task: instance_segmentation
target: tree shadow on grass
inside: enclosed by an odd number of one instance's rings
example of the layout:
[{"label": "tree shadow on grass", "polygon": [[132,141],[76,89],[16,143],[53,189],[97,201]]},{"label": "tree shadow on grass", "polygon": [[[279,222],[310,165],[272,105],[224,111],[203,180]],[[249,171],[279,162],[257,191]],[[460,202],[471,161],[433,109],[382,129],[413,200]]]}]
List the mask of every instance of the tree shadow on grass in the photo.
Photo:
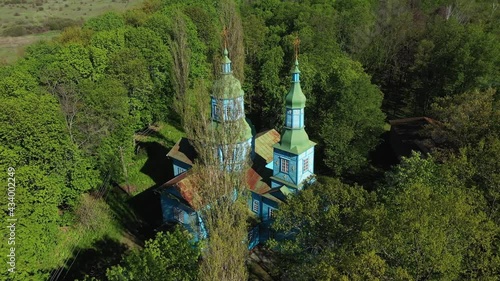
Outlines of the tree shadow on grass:
[{"label": "tree shadow on grass", "polygon": [[157,142],[146,142],[137,144],[141,147],[146,150],[148,159],[140,171],[144,174],[150,177],[157,185],[161,185],[170,179],[173,175],[172,167],[172,163],[170,159],[166,156],[169,150],[169,149]]},{"label": "tree shadow on grass", "polygon": [[161,185],[155,185],[134,196],[133,197],[118,186],[114,186],[109,192],[110,194],[105,199],[112,211],[114,216],[118,219],[126,233],[135,244],[143,246],[145,241],[154,237],[157,228],[163,224],[159,187]]},{"label": "tree shadow on grass", "polygon": [[134,212],[140,216],[142,221],[146,222],[150,227],[148,237],[154,235],[154,229],[160,226],[163,222],[160,198],[160,194],[159,187],[173,177],[173,167],[172,162],[166,155],[170,149],[157,142],[146,142],[139,145],[146,150],[148,159],[140,171],[151,178],[156,184],[134,196],[127,199],[127,202]]},{"label": "tree shadow on grass", "polygon": [[58,280],[73,280],[78,279],[82,280],[86,275],[97,278],[99,280],[106,280],[105,276],[106,274],[106,269],[117,264],[121,261],[122,255],[128,250],[127,246],[116,241],[108,237],[106,237],[101,240],[95,242],[90,248],[84,249],[78,249],[73,253],[73,257],[67,261],[66,266],[61,272],[57,271],[54,274],[59,276]]},{"label": "tree shadow on grass", "polygon": [[[110,207],[114,216],[120,223],[126,234],[133,243],[142,247],[145,241],[153,237],[154,235],[154,227],[158,224],[156,216],[161,216],[161,212],[159,200],[155,198],[155,194],[147,191],[152,189],[151,188],[134,197],[132,197],[126,192],[118,186],[113,186],[105,200]],[[141,196],[140,197],[136,199],[137,196]]]},{"label": "tree shadow on grass", "polygon": [[137,215],[140,216],[141,220],[146,223],[149,227],[145,234],[148,238],[152,238],[154,235],[154,230],[163,223],[161,205],[160,199],[159,184],[154,186],[129,199],[127,202]]}]

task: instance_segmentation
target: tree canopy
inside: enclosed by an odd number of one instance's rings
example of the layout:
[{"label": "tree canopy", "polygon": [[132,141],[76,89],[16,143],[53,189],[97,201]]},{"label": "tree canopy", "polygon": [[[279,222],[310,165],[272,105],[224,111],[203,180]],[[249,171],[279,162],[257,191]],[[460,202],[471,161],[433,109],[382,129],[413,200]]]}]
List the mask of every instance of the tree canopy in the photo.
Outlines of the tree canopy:
[{"label": "tree canopy", "polygon": [[[202,105],[209,98],[207,86],[219,76],[223,48],[228,48],[235,76],[243,83],[247,115],[259,131],[283,128],[284,98],[290,85],[290,69],[297,58],[301,69],[301,85],[307,100],[304,125],[312,141],[318,143],[314,162],[319,181],[281,205],[274,222],[275,237],[270,244],[277,255],[277,270],[285,280],[449,280],[464,279],[497,280],[500,275],[500,116],[498,82],[500,65],[499,6],[495,0],[376,1],[370,0],[336,1],[314,0],[301,1],[259,0],[249,1],[149,0],[124,12],[107,12],[77,26],[68,27],[52,41],[42,41],[27,47],[22,58],[12,65],[0,65],[0,171],[16,168],[16,213],[23,225],[16,230],[18,263],[16,276],[0,271],[1,278],[12,280],[45,280],[58,268],[64,268],[73,253],[60,245],[79,235],[80,219],[91,198],[102,196],[103,185],[128,183],[130,165],[140,165],[138,135],[160,121],[172,127],[186,126],[189,137],[203,133],[197,123],[209,108]],[[108,280],[193,280],[206,273],[223,274],[228,263],[246,277],[244,237],[247,225],[239,204],[230,209],[239,215],[222,214],[235,221],[212,233],[228,258],[237,249],[239,257],[219,263],[198,259],[209,256],[191,243],[181,230],[159,234],[140,251],[134,251],[124,257],[122,263],[108,270]],[[422,132],[436,145],[429,155],[412,155],[394,166],[381,168],[375,164],[391,153],[372,154],[388,128],[387,119],[426,116],[437,120]],[[234,181],[225,183],[223,191],[209,170],[205,171],[208,195],[214,196],[233,188]],[[301,46],[296,54],[292,43],[299,37]],[[81,236],[98,237],[88,228]],[[0,244],[1,253],[8,251],[7,243]],[[6,207],[9,199],[3,196],[0,203]],[[373,172],[369,181],[363,176]],[[215,218],[212,227],[220,226]]]}]

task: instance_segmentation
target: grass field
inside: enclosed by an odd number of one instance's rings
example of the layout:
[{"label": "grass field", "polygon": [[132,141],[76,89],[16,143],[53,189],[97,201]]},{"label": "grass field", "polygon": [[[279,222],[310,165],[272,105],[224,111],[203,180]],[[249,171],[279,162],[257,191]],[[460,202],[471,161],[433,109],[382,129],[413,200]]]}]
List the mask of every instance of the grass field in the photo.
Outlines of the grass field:
[{"label": "grass field", "polygon": [[24,48],[29,45],[35,42],[42,40],[50,40],[56,36],[61,32],[55,31],[52,31],[39,34],[29,35],[18,37],[0,37],[0,63],[12,63],[24,54]]},{"label": "grass field", "polygon": [[138,134],[134,137],[138,145],[137,152],[133,162],[128,164],[128,177],[126,181],[120,184],[124,189],[135,195],[157,184],[162,184],[171,178],[172,168],[166,157],[168,152],[180,138],[186,135],[173,125],[159,121],[159,123],[149,127],[143,134]]},{"label": "grass field", "polygon": [[142,0],[42,0],[0,0],[0,62],[13,63],[23,52],[24,47],[37,41],[44,39],[50,39],[57,35],[57,32],[49,32],[33,35],[28,35],[17,37],[9,37],[3,36],[4,31],[14,26],[42,26],[48,18],[65,18],[73,20],[80,21],[111,11],[123,11],[131,8],[144,1]]}]

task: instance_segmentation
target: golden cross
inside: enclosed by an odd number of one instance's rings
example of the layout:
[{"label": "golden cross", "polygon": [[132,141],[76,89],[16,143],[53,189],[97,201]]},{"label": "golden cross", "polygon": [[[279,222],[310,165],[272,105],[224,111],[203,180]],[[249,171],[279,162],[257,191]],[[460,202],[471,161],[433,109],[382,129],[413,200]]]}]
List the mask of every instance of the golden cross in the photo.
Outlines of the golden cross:
[{"label": "golden cross", "polygon": [[295,59],[298,60],[299,49],[300,45],[300,40],[298,36],[299,35],[297,35],[293,42],[295,55]]}]

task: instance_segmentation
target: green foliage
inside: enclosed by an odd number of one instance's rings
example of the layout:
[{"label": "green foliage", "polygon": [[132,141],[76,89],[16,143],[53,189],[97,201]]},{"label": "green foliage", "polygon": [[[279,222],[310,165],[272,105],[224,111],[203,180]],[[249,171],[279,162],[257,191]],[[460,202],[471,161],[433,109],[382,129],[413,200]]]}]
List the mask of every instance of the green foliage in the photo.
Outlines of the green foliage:
[{"label": "green foliage", "polygon": [[198,265],[197,264],[200,253],[198,246],[191,244],[188,239],[187,234],[177,228],[172,232],[165,233],[159,232],[154,239],[147,241],[144,249],[137,252],[135,251],[125,256],[121,265],[110,268],[107,272],[107,277],[110,281],[133,280],[149,280],[153,281],[158,280],[197,280]]},{"label": "green foliage", "polygon": [[80,85],[81,93],[81,99],[76,117],[75,125],[76,129],[74,135],[75,141],[79,144],[82,149],[90,154],[95,154],[104,138],[117,134],[118,130],[125,130],[131,124],[132,120],[128,113],[129,107],[128,102],[127,91],[121,82],[115,79],[111,78],[97,82],[86,81]]},{"label": "green foliage", "polygon": [[370,83],[369,76],[362,71],[361,65],[347,58],[340,57],[332,62],[328,72],[319,73],[316,78],[319,82],[318,88],[316,92],[316,100],[313,111],[318,118],[310,127],[318,134],[320,142],[324,149],[325,156],[323,162],[336,174],[340,174],[346,171],[355,172],[367,163],[368,154],[379,142],[378,138],[383,131],[384,121],[384,115],[380,109],[382,101],[382,94],[376,86]]},{"label": "green foliage", "polygon": [[478,88],[496,87],[499,66],[498,57],[498,9],[494,9],[495,1],[421,1],[417,3],[392,0],[379,2],[375,8],[376,19],[374,25],[365,35],[368,41],[361,51],[354,53],[355,57],[360,60],[373,77],[373,81],[380,86],[386,97],[384,101],[384,109],[395,117],[427,114],[430,104],[434,103],[434,98],[458,94]]},{"label": "green foliage", "polygon": [[269,244],[276,251],[277,263],[280,274],[284,280],[425,280],[433,279],[442,280],[471,279],[496,280],[500,264],[498,252],[500,227],[495,220],[497,216],[491,213],[491,207],[472,179],[476,172],[470,170],[473,165],[466,157],[455,158],[444,164],[437,164],[432,158],[422,159],[417,153],[410,158],[404,158],[401,164],[387,174],[386,180],[377,195],[368,192],[357,186],[350,186],[333,179],[320,178],[320,183],[312,186],[287,200],[287,204],[281,205],[273,224],[276,234]]},{"label": "green foliage", "polygon": [[[277,251],[283,277],[294,280],[387,280],[468,279],[495,280],[500,273],[499,211],[500,193],[499,161],[500,155],[498,100],[496,90],[499,71],[498,9],[491,9],[493,1],[371,1],[283,1],[273,0],[208,2],[204,0],[150,0],[125,14],[109,13],[90,20],[82,27],[68,27],[56,41],[39,43],[26,49],[24,58],[14,65],[0,68],[0,170],[15,166],[18,187],[16,214],[24,220],[16,233],[20,242],[17,280],[42,280],[70,254],[70,248],[58,242],[82,236],[82,245],[90,246],[93,240],[110,232],[120,235],[106,204],[85,194],[100,184],[99,175],[110,175],[114,182],[152,185],[152,180],[140,172],[147,158],[134,155],[136,141],[155,141],[169,147],[183,134],[167,123],[152,137],[134,137],[134,132],[158,121],[169,121],[177,92],[190,93],[199,81],[218,76],[222,26],[239,29],[239,9],[242,15],[245,50],[241,49],[240,29],[228,45],[234,44],[235,71],[243,71],[243,56],[246,60],[244,85],[249,112],[258,128],[280,127],[282,123],[283,98],[289,86],[289,70],[294,59],[292,42],[297,34],[301,40],[299,56],[302,86],[307,97],[306,118],[307,131],[318,144],[317,157],[335,175],[355,174],[366,165],[369,151],[374,148],[383,129],[382,100],[387,114],[394,116],[430,113],[442,123],[431,131],[435,140],[444,140],[446,151],[437,154],[441,162],[416,156],[406,159],[388,174],[378,197],[357,186],[350,186],[333,179],[324,179],[282,205],[274,226],[278,233],[289,233],[295,239],[271,242]],[[147,243],[145,251],[128,254],[123,264],[107,271],[110,280],[190,280],[199,277],[198,265],[199,249],[188,244],[185,236],[177,230]],[[31,32],[33,28],[20,22],[13,32]],[[222,228],[218,241],[223,245],[230,230]],[[239,237],[224,255],[242,247]],[[70,22],[54,20],[47,25],[57,28]],[[3,243],[0,248],[4,253],[7,246]],[[188,112],[194,120],[196,113]]]},{"label": "green foliage", "polygon": [[61,78],[67,81],[71,81],[76,82],[81,79],[91,78],[93,71],[92,63],[90,59],[90,54],[88,49],[83,46],[76,44],[68,44],[59,50],[59,52],[56,57],[56,61],[55,61],[46,68],[62,73],[63,77]]},{"label": "green foliage", "polygon": [[259,106],[262,115],[270,117],[266,126],[279,126],[280,121],[282,121],[282,114],[284,101],[283,97],[286,92],[286,88],[281,85],[282,77],[280,77],[280,71],[283,67],[284,63],[283,59],[284,53],[281,47],[278,46],[264,51],[262,55],[262,65],[260,66],[258,82],[263,96],[259,97],[263,102]]},{"label": "green foliage", "polygon": [[351,54],[355,56],[357,55],[365,49],[369,43],[370,36],[368,36],[375,23],[375,17],[374,8],[376,5],[376,1],[370,0],[356,0],[354,1],[335,1],[334,6],[335,10],[338,12],[337,23],[339,31],[338,32],[338,41],[341,47]]},{"label": "green foliage", "polygon": [[189,77],[191,82],[199,78],[205,78],[210,76],[210,68],[207,62],[206,51],[206,45],[202,42],[198,36],[198,32],[192,20],[179,9],[172,8],[174,9],[167,9],[162,13],[153,15],[146,23],[145,26],[158,34],[162,38],[163,42],[171,46],[173,41],[175,40],[176,30],[180,27],[176,26],[178,20],[182,20],[184,22],[186,29],[187,41],[191,56],[189,66]]},{"label": "green foliage", "polygon": [[[483,210],[484,206],[480,195],[473,189],[467,189],[448,166],[436,164],[432,158],[422,159],[417,153],[410,158],[404,158],[401,164],[387,176],[387,186],[383,193],[383,201],[386,207],[386,215],[379,226],[380,244],[382,256],[392,268],[401,268],[416,280],[434,279],[447,280],[453,280],[464,274],[470,276],[481,276],[485,278],[493,278],[495,270],[491,271],[490,260],[498,260],[494,251],[494,238],[498,233],[498,229],[486,215]],[[474,257],[478,251],[483,251],[484,256],[479,259]]]},{"label": "green foliage", "polygon": [[442,97],[448,95],[455,95],[478,88],[485,88],[493,86],[499,74],[500,56],[499,46],[497,38],[485,31],[483,27],[475,25],[463,25],[454,20],[438,20],[431,25],[425,39],[421,41],[416,50],[414,64],[410,69],[411,88],[414,92],[414,101],[418,107],[424,114],[435,97]]},{"label": "green foliage", "polygon": [[152,83],[148,71],[146,62],[137,49],[123,49],[113,55],[110,59],[110,63],[109,72],[111,76],[119,80],[124,84],[128,91],[130,102],[130,114],[135,121],[137,130],[144,125],[142,124],[152,124],[152,115],[149,106],[151,102],[153,91]]},{"label": "green foliage", "polygon": [[500,197],[500,171],[499,167],[500,151],[499,143],[500,137],[500,110],[496,92],[493,88],[483,92],[473,91],[451,97],[439,98],[436,103],[432,105],[432,112],[436,119],[442,121],[437,124],[429,127],[428,131],[433,139],[440,140],[440,147],[434,152],[444,161],[459,171],[456,173],[471,186],[478,186],[483,193],[488,205],[487,212],[498,222],[498,201]]},{"label": "green foliage", "polygon": [[37,87],[37,82],[35,78],[29,73],[27,67],[17,66],[13,66],[11,67],[6,67],[3,69],[2,78],[0,81],[0,97],[8,97],[6,96],[18,97],[27,92],[34,91]]},{"label": "green foliage", "polygon": [[84,24],[84,28],[87,28],[96,31],[108,31],[119,28],[124,27],[125,23],[123,17],[120,15],[114,12],[109,12],[105,14],[91,19],[90,19]]},{"label": "green foliage", "polygon": [[433,137],[446,143],[448,147],[457,150],[462,147],[478,144],[482,140],[489,138],[500,138],[500,103],[497,97],[498,95],[494,89],[489,89],[485,91],[473,91],[453,96],[449,96],[442,98],[438,98],[431,108],[432,115],[436,120],[440,121],[438,125],[433,126],[429,128]]},{"label": "green foliage", "polygon": [[[99,184],[98,175],[91,164],[85,159],[71,142],[67,134],[62,116],[57,101],[51,96],[43,92],[27,92],[21,88],[14,91],[23,95],[12,97],[0,97],[0,122],[3,126],[0,130],[0,166],[2,171],[6,171],[8,167],[15,167],[16,175],[15,216],[18,220],[16,231],[16,253],[19,257],[16,266],[18,273],[13,280],[25,280],[30,276],[36,279],[47,279],[42,273],[48,271],[57,265],[58,260],[51,259],[57,245],[60,241],[61,235],[59,228],[63,223],[60,213],[62,207],[73,207],[77,204],[80,194],[89,190]],[[1,200],[2,205],[7,206],[7,199],[5,195]],[[3,243],[2,248],[5,252],[7,244]]]},{"label": "green foliage", "polygon": [[106,50],[108,54],[112,54],[124,48],[125,46],[125,41],[124,37],[125,29],[122,28],[118,29],[114,29],[107,31],[96,32],[92,37],[90,42],[91,46],[101,49]]},{"label": "green foliage", "polygon": [[315,184],[299,194],[288,199],[287,204],[281,205],[272,228],[278,233],[288,235],[292,239],[280,240],[271,240],[269,244],[277,250],[279,260],[277,264],[284,280],[340,280],[348,276],[356,280],[362,280],[366,278],[378,278],[383,275],[387,267],[385,263],[366,243],[370,236],[370,227],[367,222],[376,199],[375,194],[367,192],[358,186],[351,186],[341,183],[338,179],[326,178],[321,178],[319,184]]}]

